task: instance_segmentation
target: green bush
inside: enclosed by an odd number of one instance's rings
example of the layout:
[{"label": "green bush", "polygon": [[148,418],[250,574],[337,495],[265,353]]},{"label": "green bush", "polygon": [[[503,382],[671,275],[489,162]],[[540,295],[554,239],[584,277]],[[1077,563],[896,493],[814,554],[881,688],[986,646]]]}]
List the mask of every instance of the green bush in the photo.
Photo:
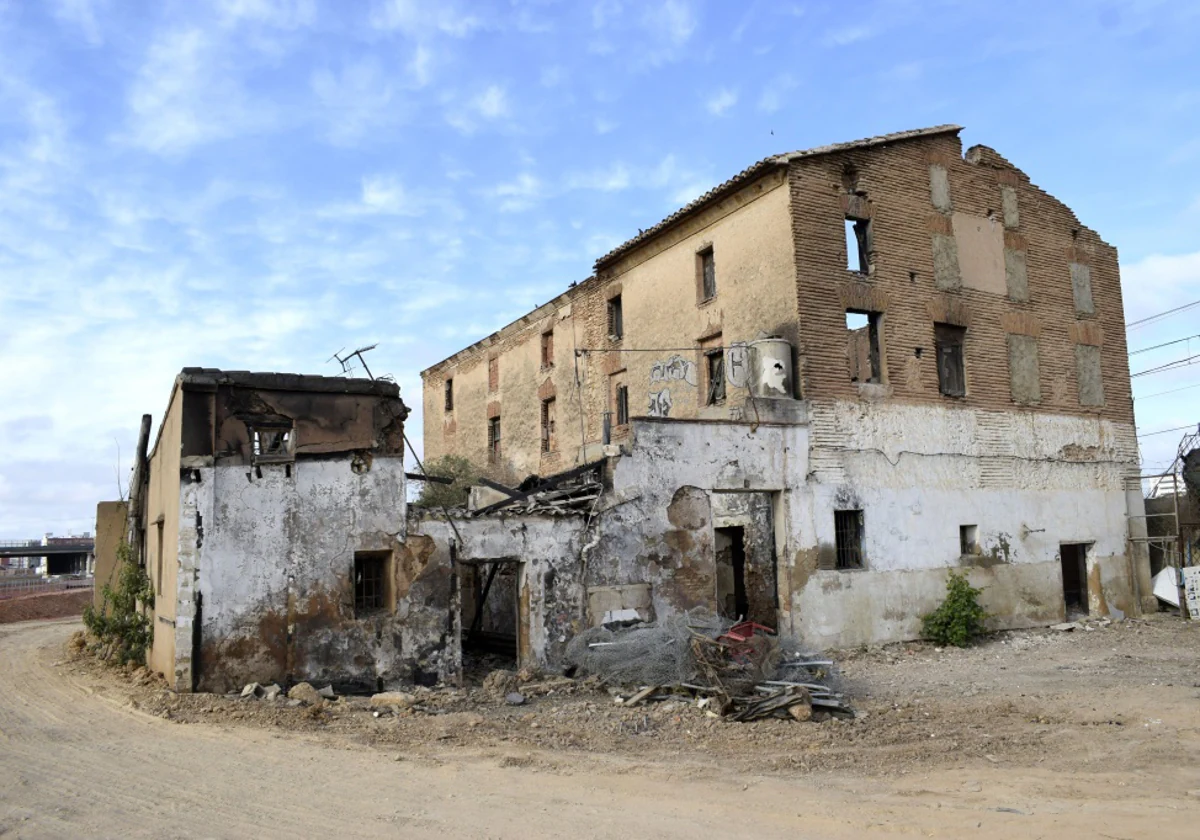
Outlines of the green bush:
[{"label": "green bush", "polygon": [[950,572],[946,583],[947,597],[937,609],[923,617],[923,636],[939,644],[965,647],[973,640],[985,632],[984,624],[987,614],[977,600],[982,590],[969,585],[965,572]]},{"label": "green bush", "polygon": [[121,665],[131,662],[144,663],[147,651],[152,642],[151,618],[145,612],[154,604],[154,591],[145,569],[134,561],[132,550],[124,541],[117,549],[118,580],[116,588],[107,583],[103,586],[101,607],[98,611],[90,604],[85,607],[83,618],[87,630],[98,639],[101,656],[106,660],[115,658]]},{"label": "green bush", "polygon": [[450,485],[431,482],[424,482],[418,497],[413,504],[421,508],[459,507],[466,506],[469,488],[483,472],[466,458],[454,455],[447,455],[424,462],[424,467],[428,475],[455,479]]}]

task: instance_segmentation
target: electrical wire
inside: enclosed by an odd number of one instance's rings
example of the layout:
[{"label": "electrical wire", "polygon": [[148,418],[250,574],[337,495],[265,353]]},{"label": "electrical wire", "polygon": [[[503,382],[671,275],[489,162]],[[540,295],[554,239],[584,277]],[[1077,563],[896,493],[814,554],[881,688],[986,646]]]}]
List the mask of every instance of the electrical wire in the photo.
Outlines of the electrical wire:
[{"label": "electrical wire", "polygon": [[1137,435],[1138,438],[1158,435],[1172,432],[1197,428],[1197,424],[1192,424],[1173,428],[1154,431]]},{"label": "electrical wire", "polygon": [[1193,355],[1144,370],[1131,374],[1131,378],[1134,378],[1145,375],[1163,372],[1192,364],[1195,360],[1200,359],[1200,354],[1193,354]]},{"label": "electrical wire", "polygon": [[1189,303],[1131,322],[1126,323],[1126,329],[1134,328],[1145,325],[1169,316],[1195,307],[1200,306],[1200,300]]},{"label": "electrical wire", "polygon": [[1134,396],[1133,399],[1136,400],[1140,399],[1143,400],[1155,397],[1174,393],[1195,388],[1200,387],[1200,383],[1196,383],[1191,385],[1147,395],[1141,396]]},{"label": "electrical wire", "polygon": [[1193,339],[1200,338],[1200,334],[1198,334],[1164,343],[1139,349],[1128,353],[1129,356],[1137,355],[1141,353],[1147,352],[1180,343],[1190,341]]}]

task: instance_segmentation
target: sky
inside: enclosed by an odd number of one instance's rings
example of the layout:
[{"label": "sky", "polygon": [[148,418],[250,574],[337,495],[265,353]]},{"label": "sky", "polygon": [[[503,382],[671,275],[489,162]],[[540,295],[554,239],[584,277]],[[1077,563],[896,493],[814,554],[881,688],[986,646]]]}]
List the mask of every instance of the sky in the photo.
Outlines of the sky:
[{"label": "sky", "polygon": [[[373,372],[393,375],[413,412],[409,437],[420,441],[420,371],[588,277],[595,258],[763,156],[911,128],[957,122],[966,147],[981,142],[1001,152],[1120,250],[1127,322],[1200,299],[1200,4],[1174,2],[971,2],[952,0],[771,3],[682,0],[427,2],[420,0],[29,0],[0,2],[0,539],[93,530],[96,502],[125,492],[141,414],[160,419],[174,378],[185,365],[338,375],[335,351],[379,342],[367,358]],[[1147,470],[1171,461],[1181,433],[1152,434],[1200,420],[1200,364],[1135,377],[1136,411]],[[1200,307],[1130,329],[1131,351],[1200,333]],[[1130,357],[1134,373],[1200,353],[1200,338]]]}]

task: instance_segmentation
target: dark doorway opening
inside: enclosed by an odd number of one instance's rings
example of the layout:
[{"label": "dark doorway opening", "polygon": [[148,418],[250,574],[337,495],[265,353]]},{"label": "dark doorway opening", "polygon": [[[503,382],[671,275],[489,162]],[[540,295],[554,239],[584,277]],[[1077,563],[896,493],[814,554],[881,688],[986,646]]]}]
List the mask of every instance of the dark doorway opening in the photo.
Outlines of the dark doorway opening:
[{"label": "dark doorway opening", "polygon": [[721,616],[735,621],[743,619],[749,614],[749,602],[746,590],[746,567],[745,532],[743,526],[714,528],[717,571],[717,590],[718,610]]},{"label": "dark doorway opening", "polygon": [[70,575],[85,574],[87,566],[87,553],[80,554],[52,555],[46,557],[47,575]]},{"label": "dark doorway opening", "polygon": [[462,625],[464,629],[463,651],[478,656],[486,656],[495,667],[517,663],[519,656],[518,644],[519,622],[518,598],[520,574],[519,561],[502,559],[464,565],[462,601]]},{"label": "dark doorway opening", "polygon": [[1060,545],[1060,553],[1062,572],[1063,592],[1067,618],[1088,614],[1088,601],[1086,559],[1088,544],[1082,543]]}]

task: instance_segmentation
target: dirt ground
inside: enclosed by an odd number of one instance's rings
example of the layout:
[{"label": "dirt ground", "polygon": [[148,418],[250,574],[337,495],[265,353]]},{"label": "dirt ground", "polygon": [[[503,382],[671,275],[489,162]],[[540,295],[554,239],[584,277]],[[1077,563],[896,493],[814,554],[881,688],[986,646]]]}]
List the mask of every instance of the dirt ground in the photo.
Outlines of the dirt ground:
[{"label": "dirt ground", "polygon": [[26,596],[0,600],[0,624],[24,621],[80,616],[85,606],[92,602],[93,594],[90,588],[70,591]]},{"label": "dirt ground", "polygon": [[336,834],[344,836],[688,837],[736,826],[739,834],[832,838],[889,835],[936,837],[1191,837],[1200,811],[1200,625],[1164,615],[1065,631],[1002,633],[967,651],[906,644],[837,653],[844,689],[860,718],[812,723],[772,720],[741,724],[712,718],[683,699],[623,710],[603,689],[561,678],[540,678],[520,686],[528,704],[513,707],[482,687],[418,691],[416,709],[376,717],[366,698],[343,698],[319,707],[209,695],[174,695],[152,677],[106,669],[65,645],[78,623],[48,622],[0,626],[0,762],[16,783],[0,786],[0,837],[85,835],[226,836],[251,830],[262,836]]}]

